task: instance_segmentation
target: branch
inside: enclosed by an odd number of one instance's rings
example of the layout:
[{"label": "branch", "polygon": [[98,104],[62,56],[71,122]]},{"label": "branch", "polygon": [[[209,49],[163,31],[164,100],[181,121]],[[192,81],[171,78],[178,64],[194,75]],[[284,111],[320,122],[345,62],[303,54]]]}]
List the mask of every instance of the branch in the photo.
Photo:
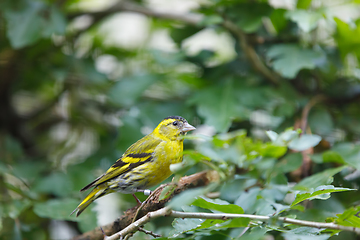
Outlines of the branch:
[{"label": "branch", "polygon": [[[163,200],[159,200],[160,195],[165,186],[170,184],[165,184],[157,188],[151,199],[147,199],[142,209],[138,215],[142,217],[134,222],[132,222],[138,207],[135,207],[126,211],[123,216],[112,223],[103,227],[104,232],[99,228],[93,230],[76,237],[72,240],[99,240],[104,239],[104,234],[109,235],[105,239],[108,240],[124,237],[128,234],[136,232],[142,226],[153,219],[163,216],[166,217],[189,218],[216,219],[221,219],[223,220],[237,218],[248,218],[254,220],[267,221],[273,218],[268,216],[244,214],[211,213],[187,212],[182,212],[174,211],[166,207],[165,204],[174,196],[187,189],[206,185],[211,182],[217,181],[219,177],[217,171],[205,171],[181,178],[175,191],[169,198]],[[288,223],[303,226],[349,231],[360,234],[360,228],[349,227],[335,224],[336,223],[326,223],[300,220],[284,217],[280,217],[276,220]]]},{"label": "branch", "polygon": [[[301,135],[305,133],[306,133],[307,128],[308,124],[308,117],[311,110],[316,104],[324,100],[325,100],[325,96],[319,95],[317,95],[312,98],[309,101],[305,106],[302,111],[302,114],[300,122],[300,126],[302,130],[302,131]],[[300,169],[300,174],[303,179],[311,174],[311,161],[310,154],[311,156],[314,152],[314,147],[301,151],[301,152],[303,160],[302,165]]]},{"label": "branch", "polygon": [[151,220],[162,216],[169,216],[172,212],[170,208],[165,207],[156,211],[147,213],[146,215],[128,226],[124,229],[112,235],[105,238],[107,240],[116,240],[120,238],[120,239],[130,233],[132,233],[138,230],[139,227],[145,224]]},{"label": "branch", "polygon": [[[211,182],[218,181],[219,177],[218,173],[215,171],[205,171],[188,176],[183,177],[178,181],[177,187],[173,193],[170,197],[163,200],[159,200],[160,195],[162,191],[168,184],[162,185],[156,189],[142,205],[142,208],[139,212],[138,216],[142,217],[150,212],[156,211],[156,210],[164,208],[165,204],[174,196],[189,188],[193,188],[207,185]],[[137,212],[138,206],[133,208],[126,211],[123,216],[122,216],[114,222],[103,227],[102,228],[107,235],[112,235],[117,232],[128,227],[133,224],[133,219]],[[94,229],[72,239],[74,240],[99,240],[103,239],[103,231],[99,228]]]},{"label": "branch", "polygon": [[[86,14],[94,17],[94,21],[97,21],[111,14],[121,11],[125,11],[139,13],[147,16],[156,18],[160,19],[164,19],[178,21],[191,25],[200,26],[203,16],[196,14],[179,14],[163,12],[158,11],[146,8],[139,5],[128,2],[121,2],[108,9],[104,11],[91,13],[78,13],[68,17],[71,19],[84,14]],[[249,43],[247,36],[244,32],[233,23],[229,20],[225,20],[222,24],[223,27],[228,30],[235,35],[240,43],[241,48],[245,53],[253,68],[261,74],[273,84],[275,85],[279,85],[280,77],[276,73],[271,71],[263,62],[254,49]]]},{"label": "branch", "polygon": [[[326,100],[326,97],[323,95],[315,95],[315,96],[311,98],[303,108],[302,111],[301,118],[296,119],[294,125],[294,129],[296,129],[300,128],[302,131],[301,135],[307,132],[311,131],[308,127],[308,117],[311,110],[315,105]],[[310,154],[311,156],[314,152],[314,148],[312,147],[305,150],[301,151],[300,150],[302,157],[302,166],[295,170],[290,173],[290,174],[295,181],[299,181],[304,178],[310,175],[311,173],[311,161]],[[292,151],[295,152],[299,152],[297,151]]]},{"label": "branch", "polygon": [[154,238],[159,237],[163,237],[161,235],[154,233],[153,232],[142,228],[143,227],[138,227],[138,231],[144,232],[146,234],[153,236]]},{"label": "branch", "polygon": [[231,32],[237,37],[241,47],[250,62],[255,70],[259,72],[261,74],[273,84],[275,85],[279,85],[280,79],[280,78],[277,73],[274,72],[269,69],[263,62],[255,50],[249,43],[247,35],[238,27],[233,23],[231,21],[225,20],[222,25]]},{"label": "branch", "polygon": [[[181,212],[172,210],[167,207],[163,208],[153,212],[150,212],[146,215],[133,223],[124,229],[106,238],[106,240],[113,240],[121,238],[130,233],[137,231],[139,227],[145,224],[153,219],[160,217],[169,217],[182,218],[213,219],[219,219],[224,220],[238,218],[247,218],[253,220],[258,220],[264,222],[269,220],[273,217],[266,216],[246,214],[239,214],[217,213],[189,212]],[[322,228],[347,231],[353,232],[360,235],[360,228],[338,225],[334,223],[326,223],[301,220],[283,217],[280,217],[276,220],[288,223],[303,226],[318,228]]]},{"label": "branch", "polygon": [[308,117],[309,113],[313,106],[320,102],[325,100],[326,98],[326,97],[321,95],[317,95],[310,99],[310,100],[305,106],[303,109],[301,119],[301,124],[300,126],[302,130],[302,134],[306,132]]}]

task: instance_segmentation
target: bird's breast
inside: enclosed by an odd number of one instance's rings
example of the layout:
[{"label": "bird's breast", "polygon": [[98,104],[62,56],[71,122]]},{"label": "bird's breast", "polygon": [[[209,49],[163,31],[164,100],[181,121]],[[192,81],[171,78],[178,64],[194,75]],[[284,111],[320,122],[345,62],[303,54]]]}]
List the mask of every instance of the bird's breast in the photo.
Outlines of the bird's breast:
[{"label": "bird's breast", "polygon": [[176,163],[181,162],[182,160],[183,145],[182,142],[174,141],[169,142],[165,142],[159,145],[156,149],[153,156],[155,160],[149,165],[149,169],[152,176],[149,177],[149,181],[148,185],[151,186],[157,185],[169,177],[172,173],[170,170],[170,165]]}]

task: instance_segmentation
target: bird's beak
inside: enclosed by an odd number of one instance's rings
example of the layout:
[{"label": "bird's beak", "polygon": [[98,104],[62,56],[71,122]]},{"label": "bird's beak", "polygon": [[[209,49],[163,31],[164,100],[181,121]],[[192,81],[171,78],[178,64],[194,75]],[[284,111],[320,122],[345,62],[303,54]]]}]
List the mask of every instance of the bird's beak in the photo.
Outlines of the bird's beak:
[{"label": "bird's beak", "polygon": [[181,130],[182,132],[186,132],[191,131],[197,129],[195,127],[186,122],[183,126]]}]

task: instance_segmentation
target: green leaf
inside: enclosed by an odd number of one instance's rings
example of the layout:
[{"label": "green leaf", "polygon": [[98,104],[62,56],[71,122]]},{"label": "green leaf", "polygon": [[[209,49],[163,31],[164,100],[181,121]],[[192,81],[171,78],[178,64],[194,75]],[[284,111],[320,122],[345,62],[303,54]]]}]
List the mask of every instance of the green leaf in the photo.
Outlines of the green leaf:
[{"label": "green leaf", "polygon": [[326,135],[331,134],[334,130],[334,123],[331,115],[327,109],[325,108],[316,108],[310,112],[308,121],[309,123],[310,128],[316,133],[322,135]]},{"label": "green leaf", "polygon": [[61,34],[65,33],[66,22],[64,17],[56,7],[55,5],[48,7],[41,1],[36,1],[24,0],[15,5],[10,4],[4,12],[5,19],[6,19],[8,24],[7,29],[8,29],[7,34],[12,46],[15,48],[20,48],[32,44],[43,37],[48,38],[54,33]]},{"label": "green leaf", "polygon": [[13,200],[12,202],[8,203],[2,203],[0,206],[0,216],[4,218],[7,217],[9,217],[13,219],[17,219],[20,214],[26,209],[31,206],[31,202],[27,199],[22,199],[24,200]]},{"label": "green leaf", "polygon": [[[46,165],[42,164],[44,163],[40,161],[38,162],[23,162],[19,164],[15,165],[12,165],[12,167],[13,175],[19,178],[20,179],[29,181],[33,182],[34,180],[39,179],[41,178],[40,173],[46,169]],[[9,172],[9,168],[7,171]]]},{"label": "green leaf", "polygon": [[68,196],[73,190],[73,184],[70,179],[70,176],[66,174],[58,172],[55,172],[50,175],[46,177],[44,177],[34,186],[34,190],[37,191],[45,193],[50,193],[54,194],[58,196]]},{"label": "green leaf", "polygon": [[322,154],[323,163],[324,162],[333,162],[343,164],[345,164],[345,162],[342,156],[338,153],[334,151],[327,151]]},{"label": "green leaf", "polygon": [[202,226],[200,225],[206,220],[200,219],[196,219],[186,218],[184,219],[176,218],[173,222],[172,224],[174,228],[175,231],[172,232],[172,236],[175,237],[181,234],[192,230],[197,228],[198,227]]},{"label": "green leaf", "polygon": [[236,213],[240,214],[244,213],[243,209],[242,208],[238,206],[233,204],[229,204],[229,203],[223,200],[217,199],[213,200],[208,198],[203,197],[199,197],[191,204],[202,208],[214,210],[226,213]]},{"label": "green leaf", "polygon": [[316,235],[312,236],[308,234],[300,234],[288,233],[284,233],[281,235],[285,238],[283,239],[300,240],[326,240],[330,238],[331,236],[330,234],[326,234]]},{"label": "green leaf", "polygon": [[[272,140],[273,143],[277,145],[284,146],[288,144],[291,141],[298,138],[298,137],[301,132],[301,130],[300,129],[296,130],[289,129],[279,134],[275,140]],[[275,136],[273,133],[272,135],[273,139]]]},{"label": "green leaf", "polygon": [[275,166],[274,171],[283,173],[287,173],[295,170],[302,166],[302,157],[301,153],[290,153],[283,157],[283,159],[277,162]]},{"label": "green leaf", "polygon": [[[192,159],[190,160],[194,160],[197,163],[203,161],[201,160],[211,161],[211,158],[200,153],[196,151],[192,150],[185,150],[184,149],[183,154],[186,158],[188,157]],[[211,140],[207,137],[202,135],[192,135],[190,136],[188,135],[184,138],[189,139],[193,139],[207,141]]]},{"label": "green leaf", "polygon": [[278,33],[285,28],[288,22],[286,18],[285,17],[286,10],[284,9],[275,9],[270,16],[270,19],[277,33]]},{"label": "green leaf", "polygon": [[220,223],[221,224],[225,223],[225,220],[215,219],[206,219],[202,224],[195,229],[193,230],[197,230],[209,228],[214,229],[213,227],[215,226],[215,225],[220,227]]},{"label": "green leaf", "polygon": [[301,234],[305,235],[306,234],[310,236],[320,235],[319,234],[325,229],[320,228],[306,227],[297,227],[295,228],[290,230],[289,233],[297,234]]},{"label": "green leaf", "polygon": [[235,218],[231,220],[218,225],[215,225],[216,228],[214,229],[225,229],[232,228],[247,227],[249,225],[250,219],[248,218]]},{"label": "green leaf", "polygon": [[287,147],[283,146],[280,146],[269,143],[265,143],[267,144],[263,144],[259,150],[260,155],[263,157],[268,157],[279,158],[284,155],[287,151]]},{"label": "green leaf", "polygon": [[266,131],[267,136],[269,137],[272,142],[275,142],[277,139],[279,135],[275,132],[273,131]]},{"label": "green leaf", "polygon": [[245,218],[235,218],[230,220],[210,219],[196,219],[187,218],[183,219],[175,219],[173,222],[174,231],[172,231],[172,236],[175,237],[182,233],[186,233],[186,232],[204,229],[208,228],[214,230],[226,229],[231,228],[247,227],[251,219]]},{"label": "green leaf", "polygon": [[172,67],[176,66],[182,62],[184,57],[183,53],[171,53],[155,49],[150,50],[150,51],[155,62],[164,67]]},{"label": "green leaf", "polygon": [[335,220],[337,224],[346,226],[355,227],[359,227],[360,225],[360,206],[356,206],[358,207],[352,207],[348,209],[346,209],[343,213],[339,214],[337,214],[337,219]]},{"label": "green leaf", "polygon": [[87,61],[86,60],[79,62],[75,61],[74,65],[73,66],[75,73],[81,75],[85,75],[82,77],[86,78],[87,82],[94,83],[92,84],[98,85],[103,84],[108,82],[108,80],[105,74],[98,72],[94,65],[93,61]]},{"label": "green leaf", "polygon": [[221,220],[209,219],[205,220],[202,224],[195,229],[193,230],[198,230],[208,228],[212,230],[217,230],[233,228],[247,227],[250,221],[250,219],[248,218],[233,218],[235,219],[227,220]]},{"label": "green leaf", "polygon": [[280,44],[271,47],[267,53],[267,57],[272,60],[273,68],[284,77],[289,78],[294,78],[301,69],[314,69],[318,65],[319,59],[323,58],[324,54],[322,52],[316,51],[309,49],[304,49],[297,45],[293,44]]},{"label": "green leaf", "polygon": [[246,2],[242,2],[242,3],[235,5],[228,9],[228,11],[227,16],[228,16],[237,20],[236,23],[243,30],[248,33],[252,33],[258,30],[262,24],[262,21],[263,17],[269,16],[272,12],[272,8],[266,3],[259,2],[259,3]]},{"label": "green leaf", "polygon": [[304,134],[300,136],[300,138],[295,139],[290,142],[288,146],[290,149],[298,151],[303,151],[312,147],[314,147],[319,144],[320,140],[321,142],[321,137],[317,135],[314,135]]},{"label": "green leaf", "polygon": [[360,155],[360,145],[356,144],[343,142],[344,143],[334,145],[334,146],[331,151],[328,151],[324,152],[323,156],[323,160],[339,162],[340,163],[345,163],[357,169],[358,170],[360,170],[360,163],[359,159]]},{"label": "green leaf", "polygon": [[293,116],[296,110],[296,105],[292,102],[286,101],[288,102],[283,102],[276,105],[273,111],[273,115],[275,116],[282,117],[289,117]]},{"label": "green leaf", "polygon": [[311,160],[315,163],[318,164],[320,164],[324,162],[323,159],[322,154],[320,153],[317,153],[310,155]]},{"label": "green leaf", "polygon": [[111,89],[108,94],[110,100],[114,103],[125,106],[130,106],[134,104],[137,99],[141,96],[144,91],[148,88],[155,82],[161,79],[160,75],[152,75],[149,74],[145,75],[138,75],[121,79],[121,80],[114,85]]},{"label": "green leaf", "polygon": [[[358,170],[360,170],[360,163],[359,159],[360,153],[360,149],[355,149],[355,151],[354,151],[350,153],[350,152],[346,155],[343,158],[346,163],[351,166],[357,169]],[[359,148],[359,146],[356,147]]]},{"label": "green leaf", "polygon": [[335,21],[337,25],[337,32],[335,35],[335,40],[337,41],[338,47],[341,53],[342,58],[346,57],[348,53],[353,53],[358,57],[356,58],[360,59],[360,39],[353,36],[359,36],[360,34],[360,22],[358,21],[357,20],[356,25],[357,26],[353,27],[353,24],[348,24],[344,22],[338,18],[334,18]]},{"label": "green leaf", "polygon": [[270,230],[269,228],[259,227],[252,227],[242,235],[240,239],[243,240],[264,240],[267,231],[271,231]]},{"label": "green leaf", "polygon": [[242,191],[239,197],[234,203],[235,204],[241,207],[245,211],[249,211],[249,209],[253,208],[256,203],[261,190],[258,187],[252,188],[248,191],[246,192]]},{"label": "green leaf", "polygon": [[179,28],[175,28],[175,27],[170,29],[170,35],[174,42],[180,46],[183,40],[184,40],[195,34],[201,30],[202,30],[202,28],[189,25],[186,25],[186,26]]},{"label": "green leaf", "polygon": [[324,185],[318,187],[312,191],[306,192],[299,192],[296,196],[295,200],[292,202],[291,206],[293,206],[305,200],[309,200],[318,199],[325,200],[329,198],[331,193],[335,192],[352,191],[357,189],[343,188],[339,187],[335,187],[332,185]]},{"label": "green leaf", "polygon": [[298,9],[296,10],[290,11],[285,14],[286,17],[297,23],[300,28],[305,32],[309,32],[317,27],[317,25],[320,19],[322,19],[322,14],[318,12],[304,10],[302,9]]},{"label": "green leaf", "polygon": [[217,185],[217,183],[212,183],[205,187],[196,188],[194,189],[190,189],[181,193],[173,198],[167,205],[169,208],[176,209],[180,210],[182,206],[190,205],[197,197],[202,195],[210,191],[216,187]]},{"label": "green leaf", "polygon": [[313,175],[304,179],[294,186],[294,189],[297,190],[312,191],[310,190],[318,187],[322,185],[327,185],[332,183],[333,181],[333,176],[343,170],[347,166],[343,166],[341,167],[328,169],[324,171]]},{"label": "green leaf", "polygon": [[[87,212],[83,212],[78,218],[80,217],[81,219],[78,223],[80,230],[85,233],[86,232],[88,232],[94,229],[98,226],[97,221],[96,213],[88,210]],[[83,215],[84,213],[84,217]]]},{"label": "green leaf", "polygon": [[220,86],[213,86],[206,88],[199,92],[194,95],[188,102],[192,104],[196,104],[199,115],[205,118],[205,124],[215,127],[216,130],[220,132],[226,132],[231,124],[231,119],[239,114],[238,108],[236,103],[233,81],[229,79],[222,82],[226,82]]},{"label": "green leaf", "polygon": [[297,3],[297,4],[296,8],[299,9],[307,9],[311,4],[312,0],[298,0]]},{"label": "green leaf", "polygon": [[212,25],[219,24],[223,22],[223,18],[221,16],[217,15],[206,15],[201,21],[198,25],[201,26],[207,26]]},{"label": "green leaf", "polygon": [[87,211],[86,211],[81,215],[78,217],[73,216],[75,215],[70,216],[71,212],[78,206],[79,202],[78,200],[72,199],[52,199],[54,200],[49,200],[45,202],[40,202],[35,204],[34,207],[34,212],[39,216],[45,218],[49,218],[59,220],[64,220],[75,221],[77,222],[83,220],[88,217],[91,212],[89,208]]}]

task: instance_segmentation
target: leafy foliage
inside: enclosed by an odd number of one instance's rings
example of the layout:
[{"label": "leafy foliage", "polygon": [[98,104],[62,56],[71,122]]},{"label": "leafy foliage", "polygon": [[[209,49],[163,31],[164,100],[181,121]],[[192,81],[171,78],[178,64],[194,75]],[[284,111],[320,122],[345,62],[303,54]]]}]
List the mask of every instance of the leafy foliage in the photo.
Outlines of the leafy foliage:
[{"label": "leafy foliage", "polygon": [[[173,198],[167,205],[175,209],[192,212],[241,213],[271,216],[272,220],[266,223],[245,219],[177,219],[161,218],[145,226],[167,238],[182,239],[277,239],[357,239],[355,234],[279,223],[278,216],[315,221],[329,222],[352,227],[360,227],[358,188],[360,181],[360,122],[360,76],[359,72],[360,50],[360,15],[350,10],[359,8],[359,1],[341,1],[336,8],[328,1],[298,1],[293,7],[276,5],[275,1],[213,1],[195,4],[188,12],[174,13],[179,9],[169,8],[166,14],[150,14],[157,7],[150,2],[136,1],[123,5],[114,0],[111,7],[104,0],[100,8],[85,0],[46,1],[40,0],[3,0],[0,4],[0,239],[58,239],[71,237],[112,221],[126,209],[135,205],[131,196],[113,194],[92,204],[78,219],[69,215],[84,196],[79,190],[106,170],[130,145],[153,129],[161,119],[171,115],[181,115],[198,128],[194,135],[185,137],[184,163],[170,166],[177,179],[208,168],[219,172],[220,180],[200,189],[190,189]],[[174,190],[170,186],[162,195],[164,199]],[[136,233],[133,238],[144,239],[143,233]]]}]

